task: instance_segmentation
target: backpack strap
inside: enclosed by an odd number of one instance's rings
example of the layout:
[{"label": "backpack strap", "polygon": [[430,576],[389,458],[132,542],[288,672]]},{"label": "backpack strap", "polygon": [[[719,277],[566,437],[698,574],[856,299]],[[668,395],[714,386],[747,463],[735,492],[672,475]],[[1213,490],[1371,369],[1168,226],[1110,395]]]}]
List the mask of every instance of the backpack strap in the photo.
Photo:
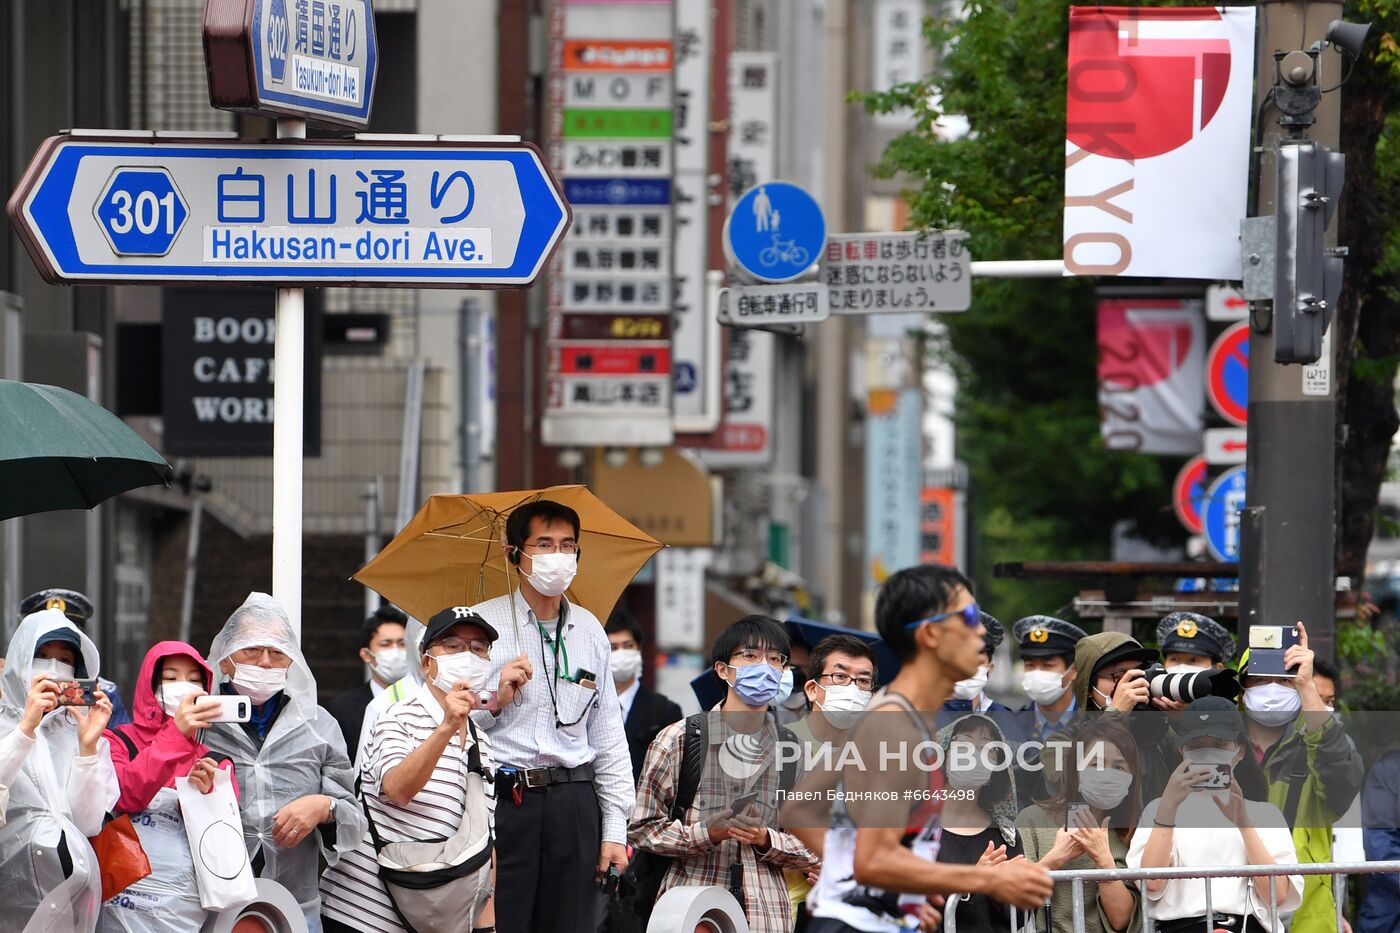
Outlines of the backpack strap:
[{"label": "backpack strap", "polygon": [[[793,789],[798,777],[798,765],[799,760],[785,762],[779,761],[779,780],[781,789],[785,795]],[[780,744],[801,748],[802,744],[797,735],[784,726],[778,724],[777,728]]]},{"label": "backpack strap", "polygon": [[670,813],[671,820],[681,820],[694,801],[701,780],[708,751],[708,713],[702,711],[687,718],[682,739],[681,766],[676,795]]},{"label": "backpack strap", "polygon": [[128,760],[135,759],[139,753],[139,750],[132,739],[126,735],[121,726],[108,730],[113,734],[117,736],[125,747],[128,753]]},{"label": "backpack strap", "polygon": [[1301,745],[1295,751],[1295,760],[1290,767],[1288,792],[1283,810],[1287,825],[1291,827],[1295,825],[1303,789],[1309,775],[1307,767],[1307,748]]}]

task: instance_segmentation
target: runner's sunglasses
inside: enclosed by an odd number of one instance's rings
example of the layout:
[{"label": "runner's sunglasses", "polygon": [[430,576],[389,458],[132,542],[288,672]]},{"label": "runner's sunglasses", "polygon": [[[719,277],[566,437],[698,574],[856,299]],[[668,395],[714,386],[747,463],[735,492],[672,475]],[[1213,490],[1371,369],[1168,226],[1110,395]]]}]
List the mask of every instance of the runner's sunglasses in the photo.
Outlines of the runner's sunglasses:
[{"label": "runner's sunglasses", "polygon": [[952,612],[947,612],[915,621],[905,625],[904,629],[911,629],[927,623],[936,623],[954,616],[960,616],[967,626],[975,628],[981,624],[981,613],[978,605],[974,602],[960,610]]}]

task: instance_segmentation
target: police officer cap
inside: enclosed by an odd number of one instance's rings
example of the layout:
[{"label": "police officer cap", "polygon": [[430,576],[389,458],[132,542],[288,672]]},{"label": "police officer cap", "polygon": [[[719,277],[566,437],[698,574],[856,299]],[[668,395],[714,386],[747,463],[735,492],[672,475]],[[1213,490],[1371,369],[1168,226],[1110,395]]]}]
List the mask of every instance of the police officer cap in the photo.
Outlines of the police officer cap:
[{"label": "police officer cap", "polygon": [[1174,612],[1162,618],[1157,627],[1156,634],[1161,653],[1179,652],[1208,657],[1217,662],[1233,659],[1236,651],[1236,641],[1232,634],[1221,624],[1205,616],[1191,612]]},{"label": "police officer cap", "polygon": [[1048,615],[1033,615],[1018,620],[1013,627],[1013,634],[1019,644],[1020,654],[1025,657],[1073,656],[1077,642],[1088,634],[1072,623]]},{"label": "police officer cap", "polygon": [[994,617],[984,611],[979,611],[980,621],[985,630],[984,645],[989,655],[993,653],[1005,638],[1005,631],[1003,625]]},{"label": "police officer cap", "polygon": [[81,593],[73,590],[57,588],[51,588],[32,593],[20,602],[20,617],[23,618],[33,613],[48,609],[57,609],[65,614],[67,618],[80,628],[84,627],[93,614],[93,606],[91,600]]}]

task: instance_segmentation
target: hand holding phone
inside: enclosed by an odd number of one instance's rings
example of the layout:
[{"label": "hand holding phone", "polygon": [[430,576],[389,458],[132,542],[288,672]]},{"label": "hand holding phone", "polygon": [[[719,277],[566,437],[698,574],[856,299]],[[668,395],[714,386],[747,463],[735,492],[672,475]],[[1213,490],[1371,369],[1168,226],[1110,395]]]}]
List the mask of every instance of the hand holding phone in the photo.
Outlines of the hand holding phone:
[{"label": "hand holding phone", "polygon": [[221,723],[243,723],[251,720],[251,702],[248,697],[241,695],[207,695],[198,698],[198,709],[201,713],[213,707],[218,707],[219,711],[217,715],[204,719],[206,724]]},{"label": "hand holding phone", "polygon": [[58,689],[58,705],[73,707],[90,707],[95,705],[97,701],[95,694],[99,691],[96,678],[85,678],[83,679],[68,679],[56,681]]}]

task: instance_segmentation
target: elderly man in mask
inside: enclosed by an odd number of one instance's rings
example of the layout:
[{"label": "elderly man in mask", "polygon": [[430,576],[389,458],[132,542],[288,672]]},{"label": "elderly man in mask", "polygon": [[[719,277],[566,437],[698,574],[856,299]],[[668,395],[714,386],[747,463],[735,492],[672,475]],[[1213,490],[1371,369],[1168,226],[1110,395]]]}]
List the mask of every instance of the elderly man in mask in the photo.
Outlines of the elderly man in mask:
[{"label": "elderly man in mask", "polygon": [[366,830],[365,816],[354,799],[352,766],[337,722],[316,703],[316,684],[283,610],[269,595],[254,592],[230,617],[210,648],[209,663],[221,676],[220,692],[248,696],[253,708],[250,722],[215,724],[206,730],[203,739],[210,751],[230,757],[238,775],[245,840],[256,875],[280,882],[298,899],[311,933],[321,931],[318,883],[322,858],[330,867],[359,843]]}]

